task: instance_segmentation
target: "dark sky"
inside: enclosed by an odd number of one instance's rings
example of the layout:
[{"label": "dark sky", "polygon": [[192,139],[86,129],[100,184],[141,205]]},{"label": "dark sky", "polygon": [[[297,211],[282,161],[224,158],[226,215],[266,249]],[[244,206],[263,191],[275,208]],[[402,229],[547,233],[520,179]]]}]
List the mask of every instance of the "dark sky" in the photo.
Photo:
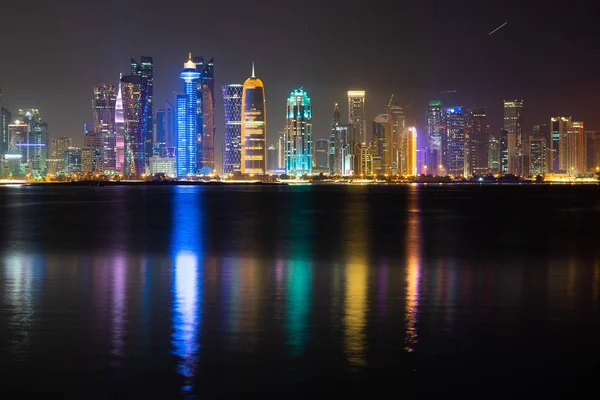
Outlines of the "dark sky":
[{"label": "dark sky", "polygon": [[[427,101],[433,98],[468,107],[487,106],[493,131],[500,128],[503,99],[524,98],[525,129],[530,131],[533,124],[546,122],[551,115],[570,115],[585,122],[587,128],[600,128],[599,98],[600,64],[598,24],[585,1],[457,1],[409,0],[404,1],[308,0],[294,2],[234,0],[199,1],[164,0],[44,1],[4,0],[0,12],[0,87],[5,92],[0,101],[12,110],[27,107],[37,108],[50,125],[51,136],[71,135],[81,145],[83,123],[91,120],[92,86],[101,83],[117,83],[119,72],[128,73],[130,56],[152,55],[155,65],[155,107],[182,88],[178,76],[188,52],[215,59],[216,84],[241,83],[250,75],[251,62],[255,60],[257,76],[264,81],[267,99],[268,141],[273,143],[284,122],[285,98],[294,87],[304,86],[313,102],[313,130],[316,138],[327,137],[334,102],[343,104],[343,118],[347,117],[345,91],[365,88],[368,119],[381,112],[391,94],[407,105],[409,120],[422,127]],[[224,126],[220,93],[217,99],[217,146],[222,142]],[[458,90],[454,98],[444,98],[439,91]],[[504,22],[509,24],[492,35],[487,33]]]}]

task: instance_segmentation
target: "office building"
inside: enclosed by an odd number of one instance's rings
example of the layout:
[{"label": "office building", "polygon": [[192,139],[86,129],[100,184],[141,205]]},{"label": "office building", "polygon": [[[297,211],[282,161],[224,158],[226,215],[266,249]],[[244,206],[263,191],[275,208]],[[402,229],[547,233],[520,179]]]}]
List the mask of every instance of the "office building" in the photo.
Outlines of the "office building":
[{"label": "office building", "polygon": [[328,155],[329,156],[329,139],[319,139],[314,142],[314,161],[316,168],[320,170],[321,173],[324,170],[329,171]]},{"label": "office building", "polygon": [[216,130],[214,118],[215,114],[214,70],[214,59],[205,62],[203,57],[194,57],[192,61],[196,64],[196,68],[200,74],[200,78],[197,82],[197,118],[197,143],[196,147],[197,155],[197,171],[206,174],[211,172],[215,167],[215,154],[214,143]]},{"label": "office building", "polygon": [[241,171],[241,112],[243,85],[239,84],[231,84],[222,86],[222,94],[224,103],[225,127],[224,149],[223,160],[223,173],[227,174]]},{"label": "office building", "polygon": [[442,141],[444,145],[442,161],[443,168],[446,174],[457,177],[466,175],[465,170],[466,163],[465,162],[465,117],[462,106],[446,107],[444,116],[445,122],[445,140]]},{"label": "office building", "polygon": [[380,114],[373,120],[373,140],[376,145],[373,158],[373,173],[376,175],[387,174],[391,174],[391,143],[390,136],[386,130],[388,125],[389,115],[387,114]]},{"label": "office building", "polygon": [[406,161],[403,158],[405,153],[403,152],[402,145],[404,139],[403,136],[406,125],[406,118],[404,108],[398,105],[393,105],[393,95],[388,105],[387,114],[388,112],[388,123],[385,129],[386,140],[385,138],[384,142],[390,142],[390,171],[392,175],[396,175],[400,173],[402,163]]},{"label": "office building", "polygon": [[600,172],[600,131],[596,130],[588,130],[584,132],[585,161],[584,164],[586,174],[592,174]]},{"label": "office building", "polygon": [[267,151],[267,172],[270,174],[275,174],[278,168],[278,161],[277,146],[272,144],[268,146]]},{"label": "office building", "polygon": [[355,143],[361,144],[367,142],[366,131],[365,108],[365,91],[361,90],[351,90],[347,92],[348,100],[348,124],[351,128],[351,135],[350,140]]},{"label": "office building", "polygon": [[342,174],[341,164],[342,166],[341,155],[342,151],[341,149],[342,143],[339,136],[339,129],[341,122],[339,107],[336,102],[334,106],[334,111],[332,120],[329,141],[329,167],[331,175]]},{"label": "office building", "polygon": [[522,146],[522,134],[523,118],[522,114],[523,108],[523,100],[512,100],[508,101],[504,100],[504,119],[503,130],[507,131],[508,145],[507,151],[508,163],[507,170],[508,174],[521,175],[522,171],[522,162],[521,158]]},{"label": "office building", "polygon": [[361,178],[368,177],[373,175],[373,164],[372,159],[373,159],[371,151],[371,147],[368,143],[364,143],[360,145],[359,160],[359,169],[358,174],[360,174]]},{"label": "office building", "polygon": [[530,162],[529,175],[532,176],[544,175],[547,171],[546,157],[547,153],[547,141],[545,137],[540,137],[532,136],[529,140],[529,148]]},{"label": "office building", "polygon": [[505,175],[509,173],[509,167],[508,144],[508,131],[504,130],[501,130],[498,138],[499,146],[499,155],[500,171],[500,175]]},{"label": "office building", "polygon": [[122,75],[120,75],[118,89],[115,104],[115,170],[124,174],[125,146],[125,124],[123,110],[123,104],[121,83]]},{"label": "office building", "polygon": [[70,147],[65,150],[64,155],[64,169],[66,173],[70,174],[81,173],[82,171],[82,149],[75,147]]},{"label": "office building", "polygon": [[277,167],[280,170],[285,170],[285,160],[286,140],[286,136],[285,129],[284,131],[278,132],[277,153],[278,162]]},{"label": "office building", "polygon": [[501,155],[500,142],[498,138],[490,134],[489,142],[488,157],[488,167],[491,174],[495,175],[499,175],[501,172]]},{"label": "office building", "polygon": [[65,171],[65,152],[68,148],[72,147],[72,138],[66,137],[59,137],[57,138],[52,138],[50,141],[50,155],[47,161],[49,175],[56,175]]},{"label": "office building", "polygon": [[115,171],[117,162],[116,151],[115,109],[117,94],[114,89],[114,85],[104,85],[94,87],[94,97],[92,101],[93,121],[94,132],[98,137],[100,142],[101,162],[97,169],[102,172],[109,171]]},{"label": "office building", "polygon": [[306,92],[301,87],[291,92],[287,100],[286,119],[286,174],[296,176],[311,174],[313,165],[312,113],[311,102]]},{"label": "office building", "polygon": [[136,178],[141,178],[145,171],[146,149],[147,127],[149,107],[149,100],[148,81],[140,76],[131,75],[122,77],[120,81],[122,94],[124,126],[124,159],[122,173],[125,177]]},{"label": "office building", "polygon": [[146,125],[144,129],[146,136],[144,142],[144,149],[145,155],[144,160],[152,156],[153,150],[153,135],[154,137],[153,129],[154,125],[153,118],[153,61],[152,57],[142,56],[139,63],[135,59],[131,59],[131,75],[140,77],[146,81],[147,102],[146,121]]},{"label": "office building", "polygon": [[402,139],[400,148],[401,150],[399,174],[403,176],[411,177],[417,175],[417,131],[415,127],[406,127],[402,135]]},{"label": "office building", "polygon": [[0,158],[5,155],[8,151],[9,141],[9,136],[8,127],[12,121],[12,116],[8,109],[4,108],[5,107],[0,107]]},{"label": "office building", "polygon": [[81,153],[81,172],[85,174],[98,174],[103,173],[102,168],[102,139],[100,135],[95,132],[94,128],[84,125],[84,136],[83,145]]},{"label": "office building", "polygon": [[17,125],[26,125],[26,137],[24,142],[16,145],[16,146],[24,149],[20,152],[23,156],[21,162],[26,164],[29,171],[34,177],[39,177],[44,176],[47,172],[47,164],[49,140],[48,124],[41,119],[38,109],[20,109],[18,112],[18,121]]},{"label": "office building", "polygon": [[572,126],[572,122],[571,117],[552,117],[550,120],[550,130],[551,140],[550,147],[552,160],[549,166],[550,172],[557,173],[568,173],[568,140],[567,136]]},{"label": "office building", "polygon": [[489,149],[489,126],[487,122],[487,112],[485,108],[468,109],[467,116],[467,122],[465,130],[466,133],[468,169],[468,175],[476,175],[478,176],[487,175],[489,171],[488,159]]},{"label": "office building", "polygon": [[266,170],[266,104],[264,86],[261,80],[255,77],[254,64],[252,67],[252,76],[245,81],[243,88],[242,98],[241,137],[241,174],[264,174]]},{"label": "office building", "polygon": [[188,61],[184,65],[184,70],[179,74],[184,83],[184,94],[177,96],[177,176],[184,177],[189,174],[197,174],[197,125],[198,121],[197,110],[197,83],[200,78],[200,74],[197,70],[196,65],[190,52]]},{"label": "office building", "polygon": [[158,174],[163,174],[174,179],[177,175],[176,162],[176,157],[170,157],[152,156],[149,160],[148,171],[149,175],[154,176]]},{"label": "office building", "polygon": [[442,102],[438,100],[432,100],[429,104],[426,114],[426,125],[427,144],[425,161],[428,173],[435,176],[440,174],[439,166],[442,165],[442,140],[444,136]]}]

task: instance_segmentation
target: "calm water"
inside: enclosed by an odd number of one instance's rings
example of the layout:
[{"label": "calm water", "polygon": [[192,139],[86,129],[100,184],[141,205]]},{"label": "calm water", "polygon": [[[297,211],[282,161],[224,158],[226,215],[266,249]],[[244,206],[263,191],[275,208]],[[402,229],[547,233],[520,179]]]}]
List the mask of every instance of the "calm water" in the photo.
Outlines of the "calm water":
[{"label": "calm water", "polygon": [[72,398],[201,398],[234,397],[291,398],[319,397],[430,398],[445,395],[479,398],[507,396],[532,398],[579,397],[598,391],[600,349],[600,186],[443,186],[431,185],[382,187],[330,186],[272,187],[56,187],[0,187],[0,388],[15,394],[53,393]]}]

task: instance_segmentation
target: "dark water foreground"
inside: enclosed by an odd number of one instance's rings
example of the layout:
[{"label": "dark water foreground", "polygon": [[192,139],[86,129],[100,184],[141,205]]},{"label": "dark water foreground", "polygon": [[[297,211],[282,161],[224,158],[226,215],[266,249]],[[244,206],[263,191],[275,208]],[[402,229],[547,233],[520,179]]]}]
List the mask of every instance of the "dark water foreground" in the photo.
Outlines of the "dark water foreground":
[{"label": "dark water foreground", "polygon": [[349,397],[378,398],[587,398],[598,390],[600,342],[600,189],[595,186],[425,186],[360,187],[356,186],[241,187],[0,187],[0,388],[13,399],[41,393],[81,399],[136,398],[345,398]]}]

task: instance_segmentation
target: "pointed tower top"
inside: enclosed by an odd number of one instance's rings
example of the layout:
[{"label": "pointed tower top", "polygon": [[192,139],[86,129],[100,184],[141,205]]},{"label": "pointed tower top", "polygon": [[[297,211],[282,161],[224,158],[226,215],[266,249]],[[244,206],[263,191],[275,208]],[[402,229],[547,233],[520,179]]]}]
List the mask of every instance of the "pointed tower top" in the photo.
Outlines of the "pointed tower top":
[{"label": "pointed tower top", "polygon": [[195,64],[192,59],[192,55],[191,51],[188,55],[188,60],[185,64],[184,62],[184,68],[187,69],[196,69],[196,62]]},{"label": "pointed tower top", "polygon": [[119,79],[121,80],[123,76],[121,72],[120,74],[120,78]]},{"label": "pointed tower top", "polygon": [[251,77],[254,78],[255,78],[255,73],[254,60],[252,63],[252,73]]}]

